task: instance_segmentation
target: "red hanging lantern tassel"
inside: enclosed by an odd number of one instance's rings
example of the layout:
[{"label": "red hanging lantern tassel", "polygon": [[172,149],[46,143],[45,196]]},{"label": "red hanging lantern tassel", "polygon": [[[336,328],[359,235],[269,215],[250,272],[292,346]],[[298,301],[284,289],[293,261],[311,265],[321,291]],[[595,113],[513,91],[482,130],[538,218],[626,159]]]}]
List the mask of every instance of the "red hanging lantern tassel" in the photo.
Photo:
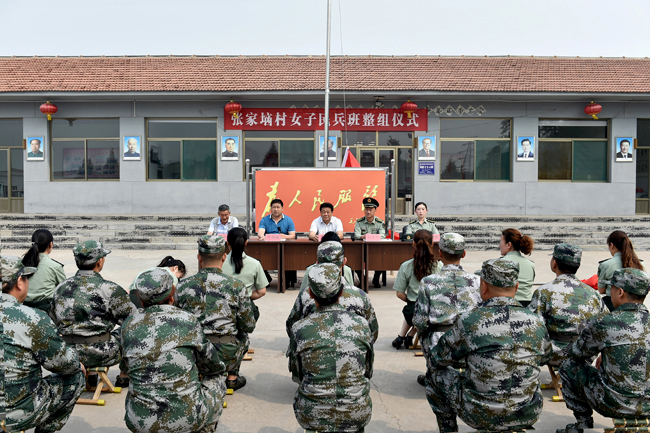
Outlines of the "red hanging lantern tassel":
[{"label": "red hanging lantern tassel", "polygon": [[401,105],[401,110],[405,113],[406,113],[409,120],[412,116],[412,112],[413,113],[417,110],[418,106],[414,103],[409,100]]},{"label": "red hanging lantern tassel", "polygon": [[225,109],[226,113],[227,113],[231,115],[236,119],[238,118],[241,111],[242,105],[232,100],[227,104],[226,103]]},{"label": "red hanging lantern tassel", "polygon": [[56,113],[58,111],[58,107],[56,105],[52,104],[48,101],[47,102],[43,104],[40,106],[40,110],[42,113],[47,115],[48,122],[49,121],[53,120],[52,119],[51,115]]},{"label": "red hanging lantern tassel", "polygon": [[593,119],[598,120],[597,114],[598,114],[602,111],[602,107],[600,104],[594,103],[592,100],[591,103],[585,107],[584,112],[588,115],[592,115]]}]

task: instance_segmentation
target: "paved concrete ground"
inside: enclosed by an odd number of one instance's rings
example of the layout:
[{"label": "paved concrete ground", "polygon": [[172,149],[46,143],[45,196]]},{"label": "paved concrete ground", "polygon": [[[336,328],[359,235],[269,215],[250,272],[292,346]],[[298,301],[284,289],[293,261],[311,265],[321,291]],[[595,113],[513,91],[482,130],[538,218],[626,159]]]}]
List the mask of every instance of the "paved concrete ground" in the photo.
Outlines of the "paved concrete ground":
[{"label": "paved concrete ground", "polygon": [[[251,346],[255,351],[253,362],[245,362],[241,370],[248,380],[247,386],[227,398],[228,408],[224,410],[218,429],[219,433],[302,433],[293,413],[292,404],[297,385],[291,381],[285,356],[288,339],[285,332],[285,320],[294,302],[296,291],[288,291],[284,294],[277,294],[274,282],[266,296],[256,302],[262,312],[255,331],[251,337]],[[395,297],[392,287],[395,277],[389,275],[387,288],[371,290],[370,294],[380,325],[380,335],[375,347],[375,360],[371,394],[373,405],[372,420],[366,430],[370,433],[425,432],[437,432],[435,418],[425,398],[424,388],[416,383],[416,376],[424,372],[425,360],[414,356],[412,351],[396,351],[391,345],[402,323],[401,309],[403,304]],[[139,272],[157,264],[165,255],[170,254],[184,261],[191,273],[197,272],[196,253],[191,251],[173,251],[117,250],[108,256],[103,276],[127,287]],[[126,390],[119,394],[104,394],[106,407],[77,406],[69,422],[62,431],[78,433],[118,433],[128,432],[123,420]],[[554,432],[573,420],[571,412],[567,410],[564,403],[551,403],[552,392],[543,390],[545,398],[543,414],[535,427],[540,432]],[[585,252],[583,266],[578,274],[579,278],[586,278],[596,273],[598,261],[608,257],[608,252]],[[553,276],[548,268],[549,257],[547,252],[534,252],[532,258],[537,264],[537,282],[549,281]],[[496,251],[483,252],[468,252],[464,265],[469,272],[479,268],[483,260],[498,256]],[[71,276],[76,270],[71,252],[54,249],[51,257],[65,264],[66,275]],[[596,427],[600,429],[611,425],[610,421],[596,415]],[[21,255],[24,251],[4,250],[3,254]],[[551,378],[545,369],[541,379],[547,383]],[[638,253],[642,259],[650,260],[650,252]],[[460,432],[473,431],[460,422]],[[112,369],[108,376],[115,378],[118,369]]]}]

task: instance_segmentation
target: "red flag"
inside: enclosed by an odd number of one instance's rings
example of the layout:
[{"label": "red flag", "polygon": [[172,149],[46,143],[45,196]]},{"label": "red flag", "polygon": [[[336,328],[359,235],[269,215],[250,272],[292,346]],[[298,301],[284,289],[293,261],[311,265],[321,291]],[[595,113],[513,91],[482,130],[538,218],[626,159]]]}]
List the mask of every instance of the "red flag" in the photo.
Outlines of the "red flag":
[{"label": "red flag", "polygon": [[346,147],[346,151],[342,162],[342,167],[360,167],[359,163],[353,154],[350,152],[349,147]]}]

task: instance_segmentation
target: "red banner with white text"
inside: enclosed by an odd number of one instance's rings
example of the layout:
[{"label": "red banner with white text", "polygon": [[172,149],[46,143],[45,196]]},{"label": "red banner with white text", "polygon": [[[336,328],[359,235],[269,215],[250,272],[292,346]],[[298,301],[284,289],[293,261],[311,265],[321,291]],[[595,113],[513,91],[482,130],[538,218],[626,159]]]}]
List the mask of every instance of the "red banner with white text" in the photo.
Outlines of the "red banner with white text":
[{"label": "red banner with white text", "polygon": [[[324,109],[292,108],[243,108],[237,117],[226,112],[224,116],[225,121],[224,130],[319,130],[324,129],[325,117]],[[428,131],[427,109],[418,109],[412,113],[410,119],[405,113],[398,109],[330,109],[329,129],[334,130],[367,131]]]}]

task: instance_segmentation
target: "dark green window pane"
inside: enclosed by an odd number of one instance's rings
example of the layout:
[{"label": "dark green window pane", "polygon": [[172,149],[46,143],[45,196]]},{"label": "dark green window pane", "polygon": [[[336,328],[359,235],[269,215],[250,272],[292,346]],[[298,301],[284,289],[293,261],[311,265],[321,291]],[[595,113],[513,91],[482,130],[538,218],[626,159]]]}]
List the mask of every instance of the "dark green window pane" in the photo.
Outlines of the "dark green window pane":
[{"label": "dark green window pane", "polygon": [[245,141],[245,158],[250,160],[250,167],[278,167],[278,163],[279,159],[278,154],[278,149],[279,145],[278,141]]},{"label": "dark green window pane", "polygon": [[510,140],[476,140],[476,169],[475,180],[510,180]]},{"label": "dark green window pane", "polygon": [[52,141],[52,179],[85,179],[85,148],[84,141]]},{"label": "dark green window pane", "polygon": [[8,181],[9,181],[8,152],[5,150],[0,150],[0,197],[4,198],[8,197],[9,192],[9,188]]},{"label": "dark green window pane", "polygon": [[412,133],[408,132],[379,132],[378,136],[379,138],[378,142],[380,146],[403,146],[412,147],[413,145]]},{"label": "dark green window pane", "polygon": [[119,138],[120,134],[119,119],[52,119],[52,138]]},{"label": "dark green window pane", "polygon": [[180,141],[148,141],[148,179],[181,179],[181,145]]},{"label": "dark green window pane", "polygon": [[216,121],[189,120],[148,120],[148,138],[216,138],[217,134],[217,125]]},{"label": "dark green window pane", "polygon": [[119,141],[97,140],[87,140],[87,176],[88,180],[101,179],[119,179],[120,169],[120,158]]},{"label": "dark green window pane", "polygon": [[539,125],[539,138],[546,138],[607,138],[607,125],[599,126],[557,126]]},{"label": "dark green window pane", "polygon": [[13,148],[15,149],[10,149],[11,155],[11,175],[12,189],[11,193],[12,197],[24,197],[24,154],[22,149],[17,149]]},{"label": "dark green window pane", "polygon": [[474,141],[441,141],[440,175],[441,179],[448,180],[474,180]]},{"label": "dark green window pane", "polygon": [[216,140],[183,140],[183,180],[216,180]]},{"label": "dark green window pane", "polygon": [[440,127],[441,129],[440,136],[444,138],[510,138],[511,123],[510,119],[487,119],[480,118],[476,119],[440,119]]},{"label": "dark green window pane", "polygon": [[650,182],[649,174],[650,176],[650,149],[637,149],[636,156],[636,198],[649,198]]},{"label": "dark green window pane", "polygon": [[538,172],[538,178],[541,180],[571,180],[572,164],[572,141],[560,142],[550,142],[540,141],[538,152],[539,159]]},{"label": "dark green window pane", "polygon": [[360,148],[359,153],[358,161],[361,167],[375,167],[375,150],[368,150]]},{"label": "dark green window pane", "polygon": [[346,132],[342,132],[342,146],[359,146],[376,145],[377,139],[375,132],[367,131],[350,131]]},{"label": "dark green window pane", "polygon": [[314,167],[314,140],[280,140],[280,167]]},{"label": "dark green window pane", "polygon": [[245,138],[307,138],[314,139],[314,131],[247,131],[244,133]]},{"label": "dark green window pane", "polygon": [[645,120],[639,119],[641,120],[637,120],[637,138],[638,146],[646,146],[650,147],[650,120]]},{"label": "dark green window pane", "polygon": [[21,119],[0,119],[0,146],[5,147],[22,147],[23,133],[23,123]]},{"label": "dark green window pane", "polygon": [[413,160],[412,162],[413,148],[398,148],[397,172],[398,176],[397,189],[399,198],[404,198],[406,194],[412,194]]},{"label": "dark green window pane", "polygon": [[603,141],[596,141],[592,142],[586,141],[573,141],[573,154],[574,158],[573,169],[573,181],[607,181],[607,142]]}]

